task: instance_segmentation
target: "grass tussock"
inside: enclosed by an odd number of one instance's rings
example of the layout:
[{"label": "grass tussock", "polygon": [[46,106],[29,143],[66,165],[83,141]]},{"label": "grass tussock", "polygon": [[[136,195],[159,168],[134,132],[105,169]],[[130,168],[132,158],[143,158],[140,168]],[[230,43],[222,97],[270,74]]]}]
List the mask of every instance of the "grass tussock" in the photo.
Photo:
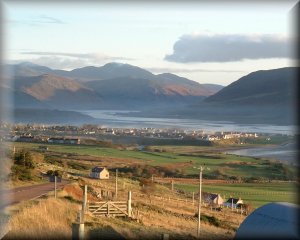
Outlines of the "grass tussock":
[{"label": "grass tussock", "polygon": [[6,239],[71,239],[72,233],[71,224],[75,221],[78,205],[69,202],[65,200],[55,199],[51,198],[46,200],[40,201],[35,205],[25,207],[17,213],[11,217],[9,225],[10,229]]}]

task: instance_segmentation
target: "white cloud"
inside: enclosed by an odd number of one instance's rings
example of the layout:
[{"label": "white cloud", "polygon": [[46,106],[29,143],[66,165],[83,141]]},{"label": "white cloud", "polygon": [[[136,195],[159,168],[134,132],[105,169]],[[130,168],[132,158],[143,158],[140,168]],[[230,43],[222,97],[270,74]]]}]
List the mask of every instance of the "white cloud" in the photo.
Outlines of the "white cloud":
[{"label": "white cloud", "polygon": [[292,58],[291,47],[292,40],[282,35],[270,34],[254,34],[250,35],[238,34],[200,34],[195,33],[188,35],[183,35],[174,45],[172,54],[165,56],[165,60],[172,62],[188,63],[189,62],[226,62],[239,61],[245,59],[283,58]]},{"label": "white cloud", "polygon": [[94,65],[95,66],[101,65],[111,61],[132,60],[128,58],[109,56],[99,53],[79,53],[57,52],[47,52],[31,51],[20,53],[24,55],[29,55],[34,56],[26,59],[22,59],[22,61],[27,61],[32,62],[36,64],[47,66],[53,68],[65,69],[67,70],[81,67]]}]

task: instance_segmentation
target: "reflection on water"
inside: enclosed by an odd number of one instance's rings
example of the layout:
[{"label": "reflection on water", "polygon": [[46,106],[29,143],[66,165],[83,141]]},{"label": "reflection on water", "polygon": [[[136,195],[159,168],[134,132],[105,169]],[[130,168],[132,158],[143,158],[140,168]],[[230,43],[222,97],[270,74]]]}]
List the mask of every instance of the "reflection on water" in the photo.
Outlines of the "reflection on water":
[{"label": "reflection on water", "polygon": [[127,116],[121,115],[125,113],[138,112],[136,111],[127,111],[105,110],[91,110],[82,112],[95,118],[99,119],[99,123],[105,127],[133,128],[142,128],[146,127],[163,128],[177,128],[189,130],[204,130],[205,132],[226,131],[254,132],[259,133],[271,133],[290,134],[294,134],[295,130],[295,126],[279,126],[275,125],[255,124],[237,124],[232,122],[226,121],[212,121],[192,119],[159,118],[139,117]]},{"label": "reflection on water", "polygon": [[261,157],[269,158],[273,159],[280,160],[287,162],[291,164],[298,165],[297,158],[297,148],[295,143],[289,143],[287,144],[273,147],[269,147],[253,148],[228,151],[226,153],[244,156]]}]

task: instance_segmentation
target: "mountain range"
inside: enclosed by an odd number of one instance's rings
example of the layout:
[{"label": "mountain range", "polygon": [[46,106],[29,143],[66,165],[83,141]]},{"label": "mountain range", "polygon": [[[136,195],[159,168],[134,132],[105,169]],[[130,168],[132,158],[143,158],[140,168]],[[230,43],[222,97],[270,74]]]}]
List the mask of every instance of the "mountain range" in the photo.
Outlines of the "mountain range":
[{"label": "mountain range", "polygon": [[138,67],[127,64],[113,63],[109,63],[101,67],[87,67],[75,69],[71,71],[59,70],[54,70],[46,67],[26,62],[15,65],[9,65],[10,70],[13,74],[15,97],[16,109],[18,106],[20,93],[33,97],[35,99],[31,104],[29,96],[25,104],[30,108],[36,105],[36,101],[40,101],[44,108],[45,104],[51,108],[60,110],[99,109],[115,107],[120,108],[136,108],[161,104],[188,104],[213,94],[223,87],[219,85],[210,85],[200,84],[194,81],[168,73],[155,75],[148,71]]},{"label": "mountain range", "polygon": [[[49,115],[44,115],[48,123],[51,115],[51,121],[55,123],[55,111],[60,111],[60,121],[70,122],[70,117],[76,119],[76,111],[102,109],[139,110],[139,116],[173,117],[192,118],[218,120],[227,120],[241,122],[253,122],[286,124],[293,121],[293,115],[295,99],[294,86],[298,68],[284,68],[253,72],[237,80],[225,87],[214,84],[202,84],[170,73],[154,74],[144,69],[127,64],[115,63],[109,63],[100,67],[89,66],[68,71],[49,68],[27,62],[7,66],[12,75],[12,86],[1,86],[1,88],[11,92],[14,99],[14,105],[16,121],[30,122],[34,121],[43,122],[43,114],[49,109]],[[32,114],[27,113],[42,112],[38,118],[31,118]],[[81,114],[77,116],[83,123],[85,115]],[[97,121],[87,116],[86,121]]]}]

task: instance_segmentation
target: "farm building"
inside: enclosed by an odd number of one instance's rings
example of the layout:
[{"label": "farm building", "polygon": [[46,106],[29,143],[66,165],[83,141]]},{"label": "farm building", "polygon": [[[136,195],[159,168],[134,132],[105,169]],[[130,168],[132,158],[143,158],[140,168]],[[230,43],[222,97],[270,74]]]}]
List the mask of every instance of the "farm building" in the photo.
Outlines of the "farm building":
[{"label": "farm building", "polygon": [[223,204],[224,206],[232,208],[238,208],[240,204],[243,204],[243,200],[240,198],[230,198],[225,202]]},{"label": "farm building", "polygon": [[91,170],[90,175],[91,178],[102,179],[109,179],[109,171],[104,167],[95,167]]},{"label": "farm building", "polygon": [[35,140],[34,136],[21,136],[16,140],[19,142],[34,142]]},{"label": "farm building", "polygon": [[221,194],[206,193],[208,192],[202,192],[202,201],[207,204],[209,205],[218,206],[222,205],[224,202],[223,198],[219,195]]},{"label": "farm building", "polygon": [[78,138],[72,138],[68,139],[70,138],[65,138],[64,141],[65,144],[80,144],[80,139]]},{"label": "farm building", "polygon": [[257,209],[253,212],[245,219],[236,232],[235,239],[300,239],[300,233],[298,227],[300,226],[299,217],[300,209],[299,205],[292,204],[290,203],[280,202],[278,203],[270,203],[263,206]]},{"label": "farm building", "polygon": [[48,141],[49,143],[62,144],[80,144],[80,139],[78,138],[67,138],[51,137],[53,138],[49,138]]}]

